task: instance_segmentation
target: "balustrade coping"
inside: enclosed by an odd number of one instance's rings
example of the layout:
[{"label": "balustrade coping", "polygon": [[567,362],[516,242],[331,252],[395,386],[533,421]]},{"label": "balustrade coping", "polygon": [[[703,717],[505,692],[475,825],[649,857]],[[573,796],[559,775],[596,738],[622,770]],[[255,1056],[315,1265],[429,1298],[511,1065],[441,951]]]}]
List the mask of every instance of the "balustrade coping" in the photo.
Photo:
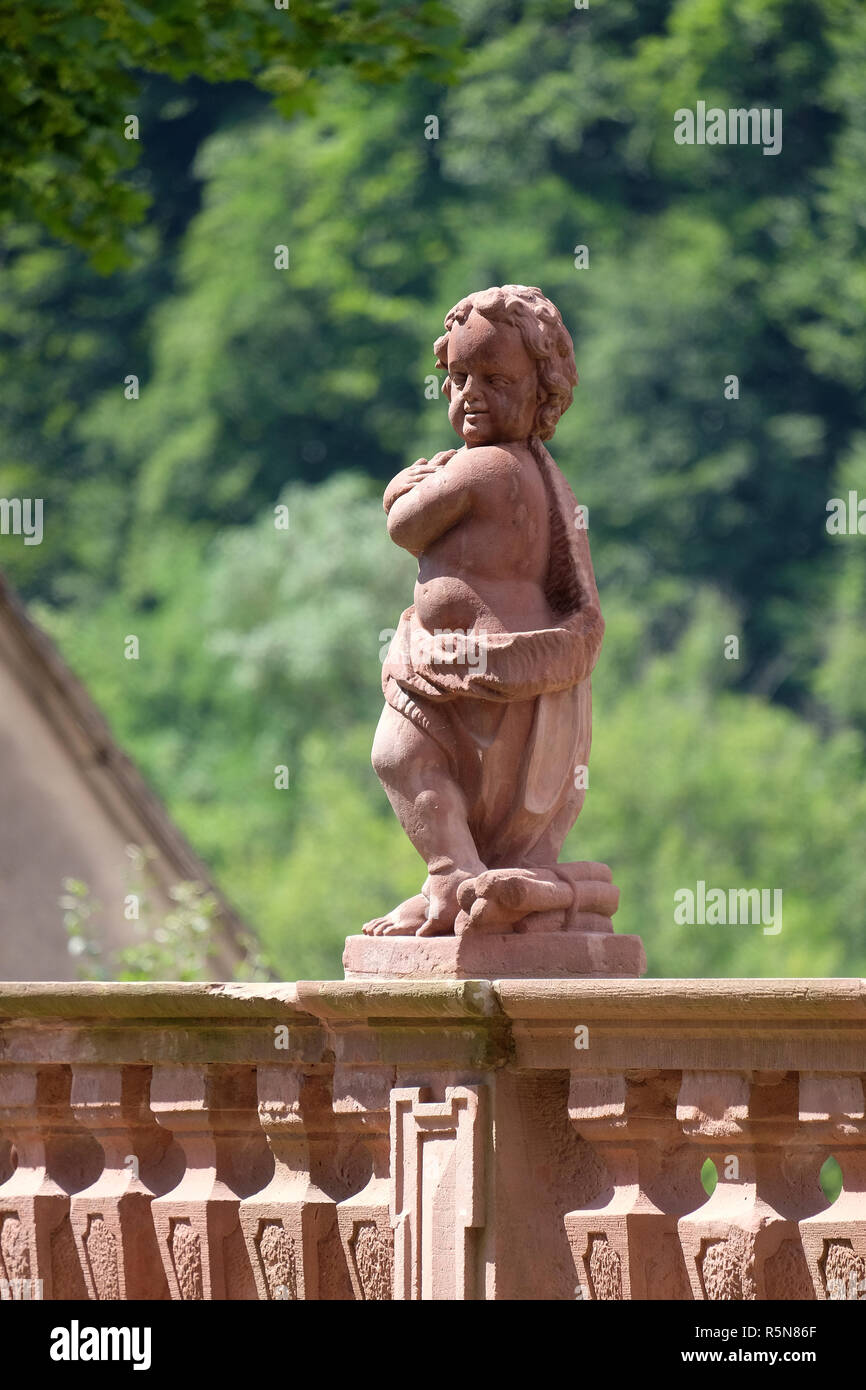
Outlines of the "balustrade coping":
[{"label": "balustrade coping", "polygon": [[[863,1215],[866,1058],[866,982],[860,979],[739,979],[298,981],[294,983],[22,982],[0,984],[0,1165],[4,1171],[0,1275],[10,1288],[20,1266],[46,1299],[243,1301],[284,1297],[304,1300],[573,1298],[663,1300],[702,1302],[861,1296],[866,1259]],[[842,1197],[831,1205],[819,1181],[831,1156],[842,1171]],[[708,1200],[699,1177],[710,1156],[720,1180]]]},{"label": "balustrade coping", "polygon": [[757,1023],[766,1019],[790,1023],[819,1022],[824,1025],[866,1018],[866,980],[855,978],[814,978],[474,980],[303,981],[262,985],[218,982],[0,982],[0,1023],[30,1020],[136,1020],[140,1022],[223,1018],[236,1020],[277,1019],[313,1025],[323,1020],[448,1019],[539,1021],[573,1018],[621,1020],[631,1026],[674,1021],[679,1018]]}]

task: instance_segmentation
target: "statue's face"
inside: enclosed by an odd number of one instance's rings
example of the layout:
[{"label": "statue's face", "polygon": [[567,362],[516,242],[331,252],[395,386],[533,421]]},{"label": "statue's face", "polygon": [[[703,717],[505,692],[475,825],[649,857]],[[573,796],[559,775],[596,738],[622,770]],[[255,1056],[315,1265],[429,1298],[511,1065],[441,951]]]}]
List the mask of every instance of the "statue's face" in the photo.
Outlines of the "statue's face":
[{"label": "statue's face", "polygon": [[493,322],[472,310],[464,324],[455,324],[450,331],[448,343],[448,371],[451,382],[449,421],[468,446],[525,441],[533,431],[538,401],[537,365],[526,351],[519,330],[511,325]]}]

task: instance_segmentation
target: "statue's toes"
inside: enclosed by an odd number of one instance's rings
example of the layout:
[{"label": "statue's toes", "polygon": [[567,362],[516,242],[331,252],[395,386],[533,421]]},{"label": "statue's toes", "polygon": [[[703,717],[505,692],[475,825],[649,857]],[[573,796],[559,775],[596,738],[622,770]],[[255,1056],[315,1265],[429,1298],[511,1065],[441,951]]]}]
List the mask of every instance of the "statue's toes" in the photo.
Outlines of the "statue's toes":
[{"label": "statue's toes", "polygon": [[502,932],[510,930],[508,924],[503,921],[500,906],[491,899],[479,897],[473,902],[469,911],[462,910],[458,913],[454,926],[455,935]]},{"label": "statue's toes", "polygon": [[379,928],[376,933],[386,936],[414,935],[417,932],[415,926],[411,923],[403,921],[396,921],[388,919],[385,925]]},{"label": "statue's toes", "polygon": [[457,899],[460,907],[464,913],[469,913],[478,895],[477,886],[481,875],[477,878],[468,878],[461,883],[457,890]]},{"label": "statue's toes", "polygon": [[370,920],[362,928],[363,933],[369,935],[413,935],[427,916],[428,908],[427,900],[423,894],[418,894],[384,915]]}]

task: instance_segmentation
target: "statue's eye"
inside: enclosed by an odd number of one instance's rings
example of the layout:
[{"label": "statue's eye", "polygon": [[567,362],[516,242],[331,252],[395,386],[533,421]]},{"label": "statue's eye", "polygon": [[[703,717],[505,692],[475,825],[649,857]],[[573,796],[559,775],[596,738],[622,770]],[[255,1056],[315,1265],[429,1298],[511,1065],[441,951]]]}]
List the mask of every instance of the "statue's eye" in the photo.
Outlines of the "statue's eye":
[{"label": "statue's eye", "polygon": [[451,379],[456,386],[461,387],[466,383],[466,375],[462,373],[451,373]]},{"label": "statue's eye", "polygon": [[508,379],[500,375],[494,375],[491,379],[491,383],[495,386],[502,386],[508,384]]}]

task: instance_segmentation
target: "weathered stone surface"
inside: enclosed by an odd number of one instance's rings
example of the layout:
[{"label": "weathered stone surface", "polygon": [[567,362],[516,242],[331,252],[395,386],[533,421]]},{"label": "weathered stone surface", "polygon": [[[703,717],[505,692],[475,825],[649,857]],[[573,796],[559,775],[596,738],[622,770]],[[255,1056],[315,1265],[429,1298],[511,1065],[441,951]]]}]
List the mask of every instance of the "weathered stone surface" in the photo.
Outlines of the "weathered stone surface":
[{"label": "weathered stone surface", "polygon": [[[45,1298],[140,1298],[387,1301],[390,1297],[467,1300],[863,1298],[866,1258],[863,1065],[866,1010],[863,982],[847,980],[375,979],[276,985],[177,986],[101,985],[98,989],[0,987],[0,1274],[15,1299],[42,1281]],[[817,1179],[830,1152],[843,1167],[844,1193],[829,1207]],[[705,1201],[698,1173],[710,1153],[721,1176],[714,1197]]]},{"label": "weathered stone surface", "polygon": [[[572,399],[577,377],[573,343],[556,306],[535,287],[505,285],[469,295],[450,310],[434,349],[459,446],[417,461],[389,482],[383,501],[390,538],[419,561],[413,604],[403,613],[382,668],[383,707],[371,759],[399,821],[428,868],[421,892],[363,925],[364,933],[377,938],[499,937],[510,932],[552,934],[532,957],[534,975],[640,974],[638,951],[609,952],[590,938],[581,952],[553,933],[610,934],[619,896],[606,864],[556,862],[586,796],[592,722],[590,681],[604,630],[587,537],[585,514],[545,445]],[[530,974],[527,951],[510,971],[496,964],[503,951],[491,946],[489,962],[474,954],[457,968],[478,975]],[[366,952],[361,973],[408,973],[409,965],[389,952]],[[447,970],[425,954],[422,968]]]},{"label": "weathered stone surface", "polygon": [[469,933],[458,936],[426,937],[373,937],[358,935],[347,937],[343,960],[347,981],[380,977],[400,979],[451,978],[463,979],[576,978],[639,977],[646,969],[646,957],[639,937],[608,933],[559,931],[550,933],[484,935]]}]

